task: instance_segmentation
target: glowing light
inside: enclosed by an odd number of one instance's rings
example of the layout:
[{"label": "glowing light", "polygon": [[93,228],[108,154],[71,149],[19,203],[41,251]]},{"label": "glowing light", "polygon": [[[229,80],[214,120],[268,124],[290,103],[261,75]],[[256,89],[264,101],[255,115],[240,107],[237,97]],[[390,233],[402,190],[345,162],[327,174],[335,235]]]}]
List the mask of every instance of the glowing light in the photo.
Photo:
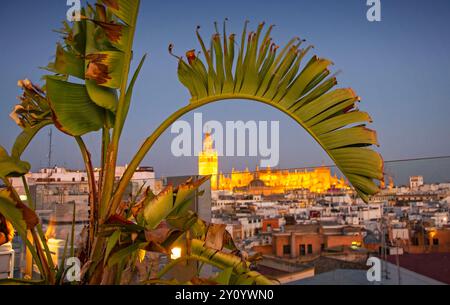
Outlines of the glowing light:
[{"label": "glowing light", "polygon": [[175,247],[171,249],[171,259],[175,260],[176,259],[180,258],[181,256],[181,248],[179,247]]},{"label": "glowing light", "polygon": [[21,195],[19,196],[21,201],[26,201],[28,199],[26,195]]},{"label": "glowing light", "polygon": [[352,241],[351,248],[356,250],[357,249],[361,247],[361,243],[356,241]]}]

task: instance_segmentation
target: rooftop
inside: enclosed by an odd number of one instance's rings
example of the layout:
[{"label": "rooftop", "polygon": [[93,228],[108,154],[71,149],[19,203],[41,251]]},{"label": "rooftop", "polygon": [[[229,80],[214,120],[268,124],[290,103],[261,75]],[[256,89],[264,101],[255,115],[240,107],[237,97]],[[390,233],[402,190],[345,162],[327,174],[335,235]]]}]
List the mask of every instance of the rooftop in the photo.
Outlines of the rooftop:
[{"label": "rooftop", "polygon": [[[399,257],[399,263],[401,267],[408,269],[447,284],[450,284],[450,253],[428,253],[426,254],[404,254]],[[395,264],[396,260],[396,256],[388,256],[387,260],[390,262]]]}]

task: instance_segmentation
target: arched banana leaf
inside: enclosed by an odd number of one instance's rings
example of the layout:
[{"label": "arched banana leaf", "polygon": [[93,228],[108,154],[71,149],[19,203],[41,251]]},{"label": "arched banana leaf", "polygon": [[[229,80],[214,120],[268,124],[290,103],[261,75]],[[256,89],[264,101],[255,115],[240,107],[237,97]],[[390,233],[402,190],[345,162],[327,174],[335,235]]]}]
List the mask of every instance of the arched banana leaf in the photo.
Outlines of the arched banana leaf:
[{"label": "arched banana leaf", "polygon": [[[179,56],[178,74],[179,80],[189,91],[191,95],[190,102],[195,108],[216,101],[230,99],[243,99],[257,101],[271,106],[287,114],[306,130],[321,146],[351,183],[361,198],[367,202],[370,195],[377,193],[379,189],[373,179],[383,179],[383,161],[380,155],[368,147],[378,145],[376,132],[365,127],[366,123],[371,122],[370,116],[356,108],[356,104],[360,99],[351,88],[332,89],[337,83],[336,76],[330,76],[329,67],[333,62],[313,55],[309,60],[304,59],[312,46],[302,48],[304,41],[294,37],[281,51],[269,36],[274,26],[270,26],[263,36],[264,23],[260,24],[255,32],[250,32],[247,36],[247,21],[242,34],[239,49],[235,50],[235,34],[227,36],[225,26],[222,35],[217,29],[210,42],[210,49],[206,48],[197,28],[197,35],[204,57],[204,63],[197,55],[194,49],[186,52],[187,62]],[[173,46],[169,46],[171,55]]]}]

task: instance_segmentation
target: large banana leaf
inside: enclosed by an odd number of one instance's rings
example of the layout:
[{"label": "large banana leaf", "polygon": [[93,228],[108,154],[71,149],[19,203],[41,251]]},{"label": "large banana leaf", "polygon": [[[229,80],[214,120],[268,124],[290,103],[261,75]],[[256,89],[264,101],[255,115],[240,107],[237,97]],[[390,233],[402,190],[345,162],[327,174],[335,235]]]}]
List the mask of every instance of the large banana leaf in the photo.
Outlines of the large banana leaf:
[{"label": "large banana leaf", "polygon": [[193,225],[196,220],[186,214],[187,210],[195,196],[199,195],[198,190],[201,185],[210,178],[209,175],[195,181],[189,179],[174,189],[171,185],[168,186],[156,196],[148,188],[144,193],[142,197],[131,209],[132,213],[138,224],[146,227],[146,228],[151,230],[156,228],[162,221],[167,220],[178,225],[174,226],[180,229],[184,227],[192,218],[192,222],[189,227]]},{"label": "large banana leaf", "polygon": [[168,186],[167,188],[162,191],[148,203],[148,205],[144,207],[143,211],[143,215],[146,223],[146,228],[153,229],[157,227],[159,223],[163,220],[169,215],[173,208],[173,190],[172,186]]},{"label": "large banana leaf", "polygon": [[[263,23],[259,25],[256,31],[247,34],[247,22],[242,33],[240,49],[235,52],[235,35],[226,36],[224,24],[223,40],[218,30],[211,38],[211,49],[207,49],[198,31],[197,35],[205,58],[204,64],[193,49],[186,53],[187,61],[179,57],[178,73],[179,80],[191,93],[191,104],[201,106],[218,100],[231,99],[246,99],[265,103],[287,114],[305,129],[318,142],[348,179],[362,199],[367,202],[368,196],[377,193],[378,187],[373,180],[383,178],[383,162],[381,156],[368,147],[372,145],[378,145],[375,131],[365,127],[365,123],[372,121],[367,113],[359,111],[356,107],[359,98],[352,89],[346,88],[332,89],[337,83],[335,76],[329,76],[331,61],[313,56],[306,62],[305,57],[311,46],[301,48],[303,41],[295,37],[280,51],[270,38],[272,27],[262,36]],[[169,47],[171,54],[173,46]]]},{"label": "large banana leaf", "polygon": [[92,102],[84,85],[66,82],[51,77],[47,77],[46,87],[48,96],[53,112],[55,125],[62,131],[70,135],[79,136],[89,132],[98,130],[103,126],[105,118],[105,110]]},{"label": "large banana leaf", "polygon": [[235,284],[240,284],[249,285],[253,284],[262,285],[271,285],[275,283],[268,279],[266,277],[255,271],[251,271],[249,267],[249,263],[243,260],[239,257],[235,255],[214,249],[206,247],[204,242],[197,239],[193,239],[191,244],[192,256],[196,257],[201,258],[201,260],[209,263],[222,269],[223,270],[227,270],[228,268],[232,268],[232,272],[237,275],[242,279]]},{"label": "large banana leaf", "polygon": [[85,81],[86,90],[91,102],[114,113],[116,112],[118,101],[116,89],[123,89],[123,77],[131,59],[132,35],[133,35],[139,7],[139,0],[111,0],[107,1],[99,0],[94,7],[89,5],[82,12],[84,19],[74,22],[72,26],[64,22],[64,28],[60,31],[64,36],[65,46],[58,44],[54,63],[49,64],[48,69],[58,74],[76,77]]},{"label": "large banana leaf", "polygon": [[137,17],[138,12],[139,8],[139,0],[100,0],[99,2],[105,5],[109,9],[110,9],[112,13],[122,20],[126,25],[131,26],[133,25]]}]

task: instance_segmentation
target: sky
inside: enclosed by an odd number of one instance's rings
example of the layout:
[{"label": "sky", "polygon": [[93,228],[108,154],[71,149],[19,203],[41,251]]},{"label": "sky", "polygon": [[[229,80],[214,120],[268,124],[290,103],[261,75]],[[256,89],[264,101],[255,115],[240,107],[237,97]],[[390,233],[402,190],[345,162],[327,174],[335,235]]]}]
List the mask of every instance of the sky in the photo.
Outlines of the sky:
[{"label": "sky", "polygon": [[[381,0],[381,22],[370,22],[365,18],[368,7],[365,0],[233,1],[156,1],[142,0],[134,46],[135,61],[147,52],[148,57],[137,82],[131,108],[122,137],[118,163],[127,164],[141,143],[167,116],[188,103],[189,94],[176,78],[177,61],[167,53],[169,43],[175,44],[175,53],[182,55],[187,49],[200,49],[195,36],[195,27],[200,24],[203,36],[207,39],[214,30],[213,22],[228,19],[228,32],[240,34],[245,20],[249,20],[252,29],[261,21],[276,25],[272,36],[278,44],[283,45],[292,37],[299,36],[315,46],[314,53],[333,60],[335,70],[341,71],[337,78],[341,87],[352,87],[362,99],[359,108],[369,113],[375,122],[369,126],[377,131],[380,146],[378,150],[386,160],[445,155],[450,155],[450,1],[444,0],[425,1]],[[59,35],[52,30],[59,28],[68,8],[66,0],[18,1],[2,1],[0,9],[0,145],[9,150],[20,130],[8,116],[21,92],[17,86],[17,80],[27,78],[42,85],[41,76],[46,73],[39,68],[52,60]],[[245,101],[224,101],[198,109],[203,115],[204,120],[280,121],[280,168],[311,166],[330,163],[328,157],[305,131],[285,115],[274,109],[258,103]],[[159,139],[141,165],[154,166],[157,176],[197,173],[196,157],[174,157],[169,149],[174,136],[169,130]],[[54,129],[53,136],[52,165],[81,168],[83,164],[74,140]],[[47,164],[48,144],[48,127],[38,135],[23,156],[35,170]],[[258,157],[222,157],[219,161],[221,171],[228,172],[233,168],[254,168],[259,162]],[[100,151],[98,134],[90,133],[84,137],[94,157],[94,163],[98,164]],[[182,120],[192,121],[194,113],[188,113]]]}]

